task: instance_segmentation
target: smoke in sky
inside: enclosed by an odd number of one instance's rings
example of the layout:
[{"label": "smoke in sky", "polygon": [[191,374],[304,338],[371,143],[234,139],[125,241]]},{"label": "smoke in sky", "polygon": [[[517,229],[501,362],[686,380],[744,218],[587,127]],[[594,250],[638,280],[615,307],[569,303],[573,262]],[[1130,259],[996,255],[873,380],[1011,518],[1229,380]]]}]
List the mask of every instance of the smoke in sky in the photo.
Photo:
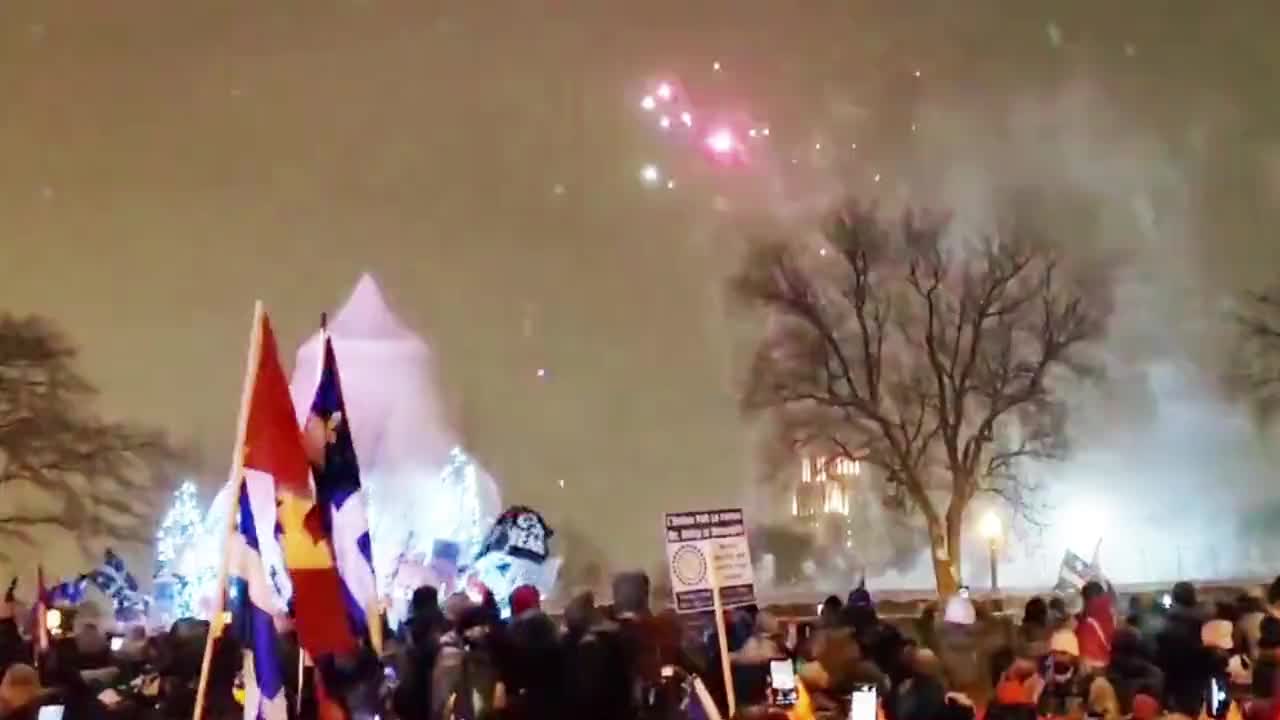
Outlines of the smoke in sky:
[{"label": "smoke in sky", "polygon": [[[996,228],[1014,212],[1054,244],[1077,272],[1096,273],[1113,294],[1112,314],[1098,354],[1104,374],[1071,387],[1070,453],[1064,461],[1027,468],[1045,487],[1040,527],[1018,522],[1003,557],[1005,583],[1031,587],[1051,585],[1064,548],[1089,557],[1101,541],[1101,561],[1115,579],[1137,582],[1265,576],[1280,570],[1280,560],[1262,552],[1266,512],[1280,505],[1271,470],[1280,456],[1243,401],[1224,392],[1222,378],[1232,364],[1234,326],[1225,308],[1246,287],[1260,282],[1258,272],[1231,266],[1232,258],[1265,257],[1268,253],[1256,228],[1238,222],[1243,199],[1221,191],[1234,176],[1265,177],[1265,155],[1251,168],[1224,168],[1222,155],[1234,154],[1243,107],[1190,92],[1180,113],[1152,114],[1118,82],[1105,82],[1091,69],[1036,87],[987,88],[918,100],[911,141],[880,155],[895,170],[892,190],[874,192],[884,205],[949,208],[962,235]],[[931,586],[933,573],[923,552],[914,565],[899,563],[878,580],[884,586]],[[985,547],[973,533],[965,560],[967,582],[986,583]],[[852,182],[855,191],[872,187],[860,176]]]}]

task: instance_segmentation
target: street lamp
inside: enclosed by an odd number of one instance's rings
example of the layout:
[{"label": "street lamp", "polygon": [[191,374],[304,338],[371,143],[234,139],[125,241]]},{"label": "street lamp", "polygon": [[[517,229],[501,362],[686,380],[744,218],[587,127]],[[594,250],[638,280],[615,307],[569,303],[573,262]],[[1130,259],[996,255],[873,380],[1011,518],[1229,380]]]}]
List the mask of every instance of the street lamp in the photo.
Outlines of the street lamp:
[{"label": "street lamp", "polygon": [[999,516],[993,511],[988,511],[981,519],[979,525],[979,533],[988,541],[991,589],[994,594],[999,591],[998,578],[998,550],[1003,538],[1003,525]]}]

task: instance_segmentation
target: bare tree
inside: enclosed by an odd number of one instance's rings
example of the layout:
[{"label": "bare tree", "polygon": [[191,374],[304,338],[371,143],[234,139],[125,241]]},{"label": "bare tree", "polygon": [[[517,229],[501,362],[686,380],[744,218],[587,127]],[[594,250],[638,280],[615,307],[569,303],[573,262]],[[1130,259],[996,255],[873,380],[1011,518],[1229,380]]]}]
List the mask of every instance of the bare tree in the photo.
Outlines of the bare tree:
[{"label": "bare tree", "polygon": [[1280,290],[1275,291],[1250,293],[1236,315],[1236,320],[1242,332],[1241,346],[1235,356],[1237,360],[1234,371],[1234,389],[1244,391],[1263,416],[1271,416],[1280,402]]},{"label": "bare tree", "polygon": [[943,241],[947,219],[907,212],[899,222],[886,222],[872,210],[854,206],[832,219],[820,248],[779,241],[756,243],[733,285],[741,298],[765,310],[769,326],[752,360],[743,403],[747,413],[770,412],[791,450],[861,459],[881,468],[887,506],[920,514],[927,529],[938,591],[953,592],[959,584],[962,530],[966,510],[977,494],[992,494],[1025,515],[1032,507],[1034,483],[1019,469],[1025,459],[1057,457],[1064,448],[1065,407],[1054,381],[1060,370],[1083,370],[1081,346],[1101,333],[1104,313],[1064,284],[1056,257],[1018,231],[981,239],[971,247],[947,249]]},{"label": "bare tree", "polygon": [[88,410],[96,390],[75,368],[76,350],[48,321],[37,317],[18,318],[0,314],[0,558],[9,558],[6,552],[35,543],[34,530],[44,527],[68,531],[86,552],[89,540],[95,537],[121,542],[151,542],[152,498],[165,496],[155,486],[169,462],[179,457],[159,434],[125,424],[103,421]]}]

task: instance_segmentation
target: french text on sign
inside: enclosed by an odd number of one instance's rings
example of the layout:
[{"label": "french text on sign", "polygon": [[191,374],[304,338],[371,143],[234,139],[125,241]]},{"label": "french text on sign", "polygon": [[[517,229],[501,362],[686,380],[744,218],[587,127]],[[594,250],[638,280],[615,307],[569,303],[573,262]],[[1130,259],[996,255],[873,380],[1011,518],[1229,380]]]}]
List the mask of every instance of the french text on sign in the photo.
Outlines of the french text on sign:
[{"label": "french text on sign", "polygon": [[665,518],[667,554],[677,612],[698,612],[713,608],[713,579],[719,590],[723,607],[734,607],[754,603],[754,579],[743,513],[741,509],[730,509],[669,513]]}]

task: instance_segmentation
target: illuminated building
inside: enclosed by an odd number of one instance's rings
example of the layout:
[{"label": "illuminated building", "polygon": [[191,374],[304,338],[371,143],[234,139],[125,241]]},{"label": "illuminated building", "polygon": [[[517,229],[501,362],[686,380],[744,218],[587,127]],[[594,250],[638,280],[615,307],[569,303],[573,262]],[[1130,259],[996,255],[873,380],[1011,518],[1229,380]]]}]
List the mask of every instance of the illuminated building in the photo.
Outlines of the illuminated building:
[{"label": "illuminated building", "polygon": [[852,532],[849,526],[850,506],[854,480],[862,475],[861,462],[842,457],[802,457],[800,475],[791,499],[791,513],[796,522],[813,531],[819,544],[843,544],[850,548]]}]

